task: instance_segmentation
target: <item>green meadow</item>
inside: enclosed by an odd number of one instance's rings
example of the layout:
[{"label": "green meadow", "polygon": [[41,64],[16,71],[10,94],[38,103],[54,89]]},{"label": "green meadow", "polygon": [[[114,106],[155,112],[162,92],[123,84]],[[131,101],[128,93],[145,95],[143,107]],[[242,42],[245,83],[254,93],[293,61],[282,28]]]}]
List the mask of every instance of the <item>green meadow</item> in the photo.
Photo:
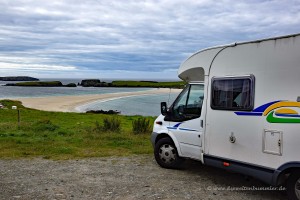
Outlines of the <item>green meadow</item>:
[{"label": "green meadow", "polygon": [[[129,116],[77,113],[50,112],[24,108],[20,102],[7,100],[1,100],[0,103],[4,104],[7,109],[0,109],[0,158],[26,158],[41,157],[47,159],[67,159],[91,157],[116,156],[126,156],[136,154],[149,154],[153,151],[151,146],[150,137],[154,117]],[[12,105],[18,106],[20,117],[20,122],[18,119],[18,110],[11,110]]]}]

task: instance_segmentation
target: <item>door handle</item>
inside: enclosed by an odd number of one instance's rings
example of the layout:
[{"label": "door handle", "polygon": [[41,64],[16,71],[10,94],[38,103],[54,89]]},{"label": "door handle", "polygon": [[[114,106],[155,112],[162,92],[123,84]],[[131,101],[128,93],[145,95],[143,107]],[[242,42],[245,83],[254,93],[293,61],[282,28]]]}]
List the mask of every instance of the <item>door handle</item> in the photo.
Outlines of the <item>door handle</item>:
[{"label": "door handle", "polygon": [[232,132],[229,138],[229,140],[231,143],[235,143],[236,141],[236,137],[235,137],[233,132]]}]

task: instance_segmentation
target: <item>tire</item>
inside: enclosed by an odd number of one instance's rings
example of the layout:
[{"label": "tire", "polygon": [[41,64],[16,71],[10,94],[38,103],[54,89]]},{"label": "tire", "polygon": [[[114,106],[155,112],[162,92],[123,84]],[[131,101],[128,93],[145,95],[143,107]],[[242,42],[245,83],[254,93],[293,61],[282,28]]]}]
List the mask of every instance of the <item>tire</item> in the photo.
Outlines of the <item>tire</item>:
[{"label": "tire", "polygon": [[156,162],[162,167],[164,168],[173,169],[179,169],[184,160],[183,158],[179,157],[176,147],[173,142],[170,138],[161,138],[155,145],[154,154]]},{"label": "tire", "polygon": [[287,189],[288,199],[291,200],[300,200],[300,171],[298,171],[293,173],[289,176],[289,177],[287,181]]}]

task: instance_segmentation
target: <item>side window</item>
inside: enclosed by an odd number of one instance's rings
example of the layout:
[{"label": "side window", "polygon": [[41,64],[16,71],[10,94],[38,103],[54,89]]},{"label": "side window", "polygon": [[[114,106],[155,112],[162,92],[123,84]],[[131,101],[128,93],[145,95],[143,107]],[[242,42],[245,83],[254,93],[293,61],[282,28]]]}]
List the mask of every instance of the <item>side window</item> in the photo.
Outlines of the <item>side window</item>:
[{"label": "side window", "polygon": [[190,114],[194,114],[200,116],[201,112],[202,105],[204,96],[203,95],[203,85],[191,85],[190,91],[188,99],[186,106],[186,112]]},{"label": "side window", "polygon": [[253,109],[254,103],[254,76],[245,77],[219,78],[212,78],[212,92],[211,105],[212,109],[221,110],[240,110],[249,111]]},{"label": "side window", "polygon": [[184,89],[183,91],[176,100],[173,105],[171,109],[172,116],[173,120],[182,120],[182,121],[200,117],[201,113],[202,104],[203,102],[204,86],[202,85],[194,84],[196,85],[191,85]]},{"label": "side window", "polygon": [[172,108],[174,114],[176,114],[176,115],[181,113],[182,111],[183,113],[183,110],[186,104],[189,91],[190,87],[191,86],[189,86],[185,88],[180,95],[176,100],[176,101],[173,106],[173,110]]}]

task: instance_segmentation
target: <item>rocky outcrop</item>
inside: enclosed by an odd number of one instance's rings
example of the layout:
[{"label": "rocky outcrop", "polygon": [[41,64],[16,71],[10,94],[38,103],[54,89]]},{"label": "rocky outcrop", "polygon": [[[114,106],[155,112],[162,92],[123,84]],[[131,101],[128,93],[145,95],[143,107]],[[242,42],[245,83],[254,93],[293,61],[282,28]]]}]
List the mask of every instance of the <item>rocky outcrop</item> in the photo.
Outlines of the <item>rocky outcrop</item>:
[{"label": "rocky outcrop", "polygon": [[119,114],[122,112],[115,110],[110,110],[106,111],[102,110],[88,110],[90,111],[86,111],[86,113],[101,114]]},{"label": "rocky outcrop", "polygon": [[66,85],[64,86],[66,87],[76,87],[78,86],[74,83],[70,83]]},{"label": "rocky outcrop", "polygon": [[86,79],[81,81],[81,86],[84,87],[97,87],[98,85],[98,88],[101,83],[102,82],[98,79]]}]

